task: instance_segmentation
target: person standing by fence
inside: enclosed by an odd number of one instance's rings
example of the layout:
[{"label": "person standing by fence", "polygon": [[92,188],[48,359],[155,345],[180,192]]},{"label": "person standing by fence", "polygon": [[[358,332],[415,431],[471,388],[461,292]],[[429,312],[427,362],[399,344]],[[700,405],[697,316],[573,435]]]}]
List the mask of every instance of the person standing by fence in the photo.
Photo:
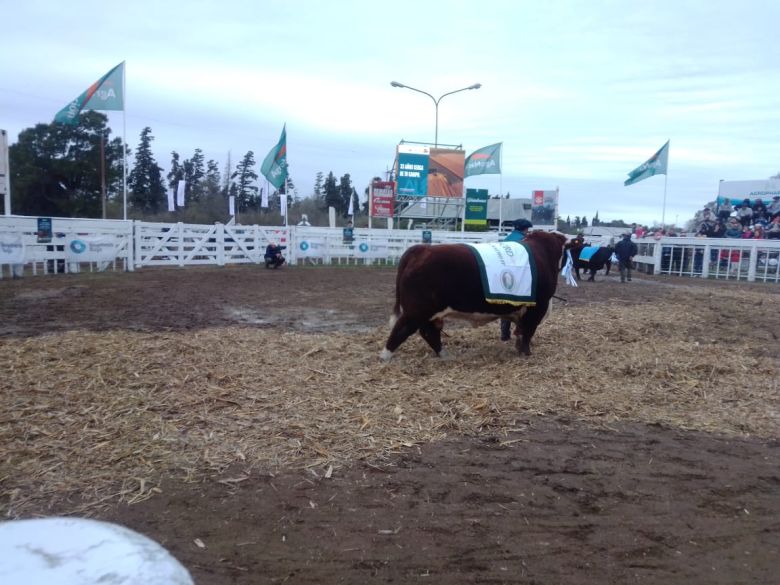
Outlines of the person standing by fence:
[{"label": "person standing by fence", "polygon": [[620,276],[622,283],[626,282],[626,278],[630,283],[631,279],[633,257],[638,253],[638,247],[631,239],[631,234],[626,232],[620,242],[618,242],[615,248],[615,253],[618,259]]}]

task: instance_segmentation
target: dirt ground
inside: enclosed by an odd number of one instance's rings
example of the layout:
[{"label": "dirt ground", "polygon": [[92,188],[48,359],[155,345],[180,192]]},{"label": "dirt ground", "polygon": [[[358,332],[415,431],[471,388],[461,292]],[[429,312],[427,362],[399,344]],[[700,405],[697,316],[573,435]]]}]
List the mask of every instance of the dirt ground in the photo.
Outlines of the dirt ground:
[{"label": "dirt ground", "polygon": [[[327,477],[314,469],[275,469],[236,465],[217,476],[196,474],[185,481],[171,472],[160,484],[160,493],[135,504],[113,503],[90,514],[128,526],[161,542],[190,570],[196,583],[448,583],[600,584],[611,583],[777,584],[780,564],[780,422],[766,435],[691,431],[669,425],[623,420],[595,424],[552,409],[547,412],[527,412],[513,426],[409,446],[390,458],[356,460]],[[322,335],[365,331],[386,324],[393,300],[394,268],[285,268],[275,271],[242,266],[224,268],[146,269],[134,273],[62,275],[0,281],[0,343],[17,344],[62,332],[128,330],[143,333],[176,332],[235,326]],[[579,288],[558,287],[569,311],[591,318],[601,306],[627,305],[659,307],[681,302],[690,291],[738,296],[749,291],[754,307],[713,306],[706,321],[687,324],[686,334],[698,343],[727,343],[749,337],[756,340],[754,352],[766,363],[767,382],[777,394],[777,361],[780,356],[780,287],[641,276],[629,284],[601,275],[596,283],[582,283]],[[27,516],[72,513],[77,502],[61,501],[26,512]],[[7,502],[6,484],[14,469],[0,466],[0,505]],[[13,459],[0,444],[0,462]],[[376,355],[381,347],[366,347],[366,351]]]}]

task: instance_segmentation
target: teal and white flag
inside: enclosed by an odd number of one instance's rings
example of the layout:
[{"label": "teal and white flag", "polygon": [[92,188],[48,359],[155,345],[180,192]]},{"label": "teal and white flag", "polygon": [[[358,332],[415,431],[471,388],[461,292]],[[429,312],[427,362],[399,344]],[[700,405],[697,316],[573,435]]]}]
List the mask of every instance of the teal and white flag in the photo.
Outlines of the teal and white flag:
[{"label": "teal and white flag", "polygon": [[262,163],[261,172],[266,178],[276,189],[280,189],[288,176],[286,152],[286,125],[285,123],[278,143],[269,152]]},{"label": "teal and white flag", "polygon": [[502,143],[498,143],[478,149],[468,156],[465,162],[465,167],[464,178],[474,175],[487,174],[501,174],[500,162]]},{"label": "teal and white flag", "polygon": [[124,93],[123,89],[124,67],[124,61],[113,68],[70,103],[56,114],[54,122],[72,125],[78,124],[80,111],[85,110],[116,110],[120,111],[124,110]]},{"label": "teal and white flag", "polygon": [[629,178],[624,182],[624,186],[628,186],[658,174],[667,174],[669,147],[670,141],[667,141],[653,156],[640,166],[628,173]]}]

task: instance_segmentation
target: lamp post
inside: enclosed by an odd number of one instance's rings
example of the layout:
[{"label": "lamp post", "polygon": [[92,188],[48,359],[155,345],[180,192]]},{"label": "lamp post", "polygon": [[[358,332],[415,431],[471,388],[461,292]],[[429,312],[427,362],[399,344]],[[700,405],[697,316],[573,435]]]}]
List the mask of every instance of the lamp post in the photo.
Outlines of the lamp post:
[{"label": "lamp post", "polygon": [[476,83],[470,86],[442,94],[438,99],[429,93],[407,85],[405,85],[396,81],[391,81],[391,87],[404,88],[429,96],[433,101],[435,106],[435,147],[438,147],[438,106],[443,97],[463,91],[479,89],[482,85],[480,83]]}]

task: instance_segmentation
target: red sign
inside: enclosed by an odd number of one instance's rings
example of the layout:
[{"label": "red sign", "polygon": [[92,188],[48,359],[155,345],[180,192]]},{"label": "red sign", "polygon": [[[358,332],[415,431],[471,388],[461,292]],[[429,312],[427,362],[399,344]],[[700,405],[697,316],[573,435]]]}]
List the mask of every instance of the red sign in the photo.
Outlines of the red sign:
[{"label": "red sign", "polygon": [[540,206],[544,205],[544,193],[546,192],[539,190],[532,192],[533,198],[533,206]]},{"label": "red sign", "polygon": [[394,188],[395,184],[391,181],[375,181],[371,187],[371,217],[387,217],[392,218],[394,214],[394,207],[395,199]]}]

